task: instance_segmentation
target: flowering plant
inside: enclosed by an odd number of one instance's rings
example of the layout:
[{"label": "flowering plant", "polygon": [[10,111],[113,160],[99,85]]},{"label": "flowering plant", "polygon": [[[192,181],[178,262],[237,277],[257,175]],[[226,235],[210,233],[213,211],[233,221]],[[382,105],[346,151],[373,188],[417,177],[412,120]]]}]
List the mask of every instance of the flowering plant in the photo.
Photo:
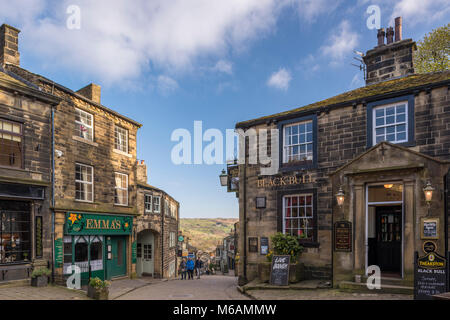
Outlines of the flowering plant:
[{"label": "flowering plant", "polygon": [[93,278],[92,278],[89,283],[90,286],[95,288],[97,289],[101,289],[109,287],[111,283],[109,282],[111,281],[104,281],[97,277]]}]

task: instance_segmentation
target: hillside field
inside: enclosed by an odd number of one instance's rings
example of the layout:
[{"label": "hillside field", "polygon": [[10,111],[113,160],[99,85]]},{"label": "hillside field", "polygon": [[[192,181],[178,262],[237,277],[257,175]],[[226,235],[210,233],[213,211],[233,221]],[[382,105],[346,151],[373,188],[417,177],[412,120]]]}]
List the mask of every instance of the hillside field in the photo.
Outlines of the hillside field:
[{"label": "hillside field", "polygon": [[230,234],[230,232],[234,232],[234,223],[238,222],[238,219],[229,219],[215,218],[211,219],[203,218],[183,218],[180,222],[180,228],[185,236],[189,237],[190,241],[190,244],[200,250],[210,252],[215,250],[217,244],[224,238]]}]

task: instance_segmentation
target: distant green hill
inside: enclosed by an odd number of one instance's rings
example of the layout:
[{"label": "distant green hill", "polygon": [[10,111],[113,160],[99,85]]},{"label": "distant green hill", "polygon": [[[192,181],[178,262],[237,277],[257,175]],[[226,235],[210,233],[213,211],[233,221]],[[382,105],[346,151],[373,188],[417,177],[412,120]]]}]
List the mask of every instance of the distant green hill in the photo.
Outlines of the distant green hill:
[{"label": "distant green hill", "polygon": [[230,234],[234,228],[234,223],[238,222],[238,219],[228,219],[216,218],[212,219],[200,218],[183,218],[180,222],[180,229],[182,230],[183,234],[190,238],[190,244],[197,248],[197,249],[209,252],[214,251],[217,245],[222,239]]}]

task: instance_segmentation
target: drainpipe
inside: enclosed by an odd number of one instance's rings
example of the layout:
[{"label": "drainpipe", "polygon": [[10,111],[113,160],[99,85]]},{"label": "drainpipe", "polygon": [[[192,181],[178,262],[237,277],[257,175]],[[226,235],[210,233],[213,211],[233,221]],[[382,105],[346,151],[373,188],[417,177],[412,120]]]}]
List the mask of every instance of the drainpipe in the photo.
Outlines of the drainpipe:
[{"label": "drainpipe", "polygon": [[[51,192],[52,196],[51,201],[52,207],[53,209],[51,210],[52,214],[52,230],[51,234],[52,248],[52,256],[51,254],[52,260],[51,262],[52,266],[52,281],[54,282],[55,281],[54,276],[55,278],[54,265],[54,254],[55,248],[54,248],[55,226],[55,214],[54,210],[55,206],[55,194],[54,196],[55,188],[55,162],[54,155],[55,151],[54,126],[54,106],[52,106],[51,111],[51,155],[52,167],[51,186],[52,190]],[[52,94],[53,92],[53,87],[52,89]]]},{"label": "drainpipe", "polygon": [[161,279],[164,278],[164,227],[165,211],[165,207],[163,208],[162,204],[164,203],[165,206],[165,202],[163,202],[164,198],[164,193],[162,193],[160,202],[161,201],[160,205],[161,213],[161,237],[160,235],[161,243]]},{"label": "drainpipe", "polygon": [[243,201],[243,212],[244,224],[243,228],[244,232],[243,238],[244,242],[244,271],[244,280],[247,284],[247,225],[246,210],[247,206],[246,191],[247,186],[246,175],[246,160],[244,163],[244,180]]},{"label": "drainpipe", "polygon": [[[444,198],[445,196],[444,203],[444,208],[445,212],[444,213],[445,221],[444,225],[445,227],[445,231],[444,235],[445,239],[445,254],[447,258],[447,262],[450,257],[448,245],[449,240],[448,236],[448,226],[449,218],[448,214],[450,209],[450,205],[449,200],[450,196],[449,191],[450,193],[450,168],[444,179]],[[450,289],[450,277],[448,274],[447,279],[447,291],[449,291]],[[450,266],[447,266],[448,270],[446,271],[450,270]]]}]

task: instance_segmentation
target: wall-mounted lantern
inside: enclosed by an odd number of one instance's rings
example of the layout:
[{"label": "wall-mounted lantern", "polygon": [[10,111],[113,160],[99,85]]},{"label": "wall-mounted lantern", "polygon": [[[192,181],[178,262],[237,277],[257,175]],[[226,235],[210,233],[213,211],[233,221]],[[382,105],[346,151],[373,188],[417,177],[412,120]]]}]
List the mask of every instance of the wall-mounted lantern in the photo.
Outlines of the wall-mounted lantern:
[{"label": "wall-mounted lantern", "polygon": [[345,199],[345,195],[342,189],[342,187],[340,187],[337,194],[336,193],[336,198],[338,206],[342,207],[343,204]]},{"label": "wall-mounted lantern", "polygon": [[219,174],[220,182],[221,186],[227,186],[228,182],[228,176],[224,169],[223,169],[220,175]]},{"label": "wall-mounted lantern", "polygon": [[426,185],[423,189],[425,197],[427,204],[429,208],[432,200],[433,192],[435,189],[431,184],[429,180]]}]

